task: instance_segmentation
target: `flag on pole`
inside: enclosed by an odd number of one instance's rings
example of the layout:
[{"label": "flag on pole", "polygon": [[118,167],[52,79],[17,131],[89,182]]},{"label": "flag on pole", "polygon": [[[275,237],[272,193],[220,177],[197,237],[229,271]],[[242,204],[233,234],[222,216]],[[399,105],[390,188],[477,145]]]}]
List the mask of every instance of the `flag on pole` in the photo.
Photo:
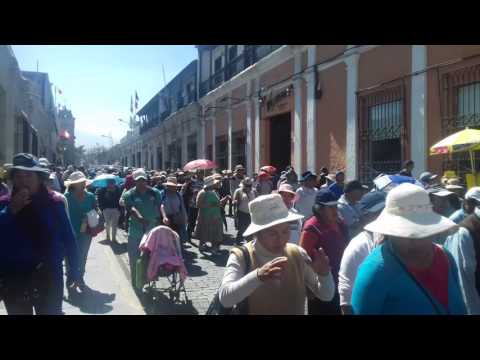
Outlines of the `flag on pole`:
[{"label": "flag on pole", "polygon": [[57,88],[59,94],[62,95],[63,93],[61,89]]},{"label": "flag on pole", "polygon": [[135,109],[138,109],[138,106],[139,98],[136,90],[135,93]]}]

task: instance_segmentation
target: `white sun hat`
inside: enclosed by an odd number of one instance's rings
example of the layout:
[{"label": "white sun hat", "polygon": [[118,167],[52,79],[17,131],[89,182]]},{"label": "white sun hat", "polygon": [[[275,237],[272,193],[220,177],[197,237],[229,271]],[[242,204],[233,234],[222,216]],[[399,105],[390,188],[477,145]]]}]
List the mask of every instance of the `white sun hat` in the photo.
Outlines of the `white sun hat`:
[{"label": "white sun hat", "polygon": [[472,199],[476,200],[480,202],[480,187],[473,187],[469,189],[465,195],[465,199]]},{"label": "white sun hat", "polygon": [[282,223],[290,222],[303,219],[303,215],[296,214],[288,211],[288,210],[279,194],[272,194],[260,196],[250,202],[249,207],[251,218],[251,223],[243,234],[245,238],[260,231]]},{"label": "white sun hat", "polygon": [[365,226],[365,230],[376,233],[398,237],[419,239],[429,237],[452,230],[458,226],[452,221],[434,212],[427,191],[416,185],[408,183],[403,183],[391,190],[386,197],[386,204],[385,208],[377,219],[371,223]]},{"label": "white sun hat", "polygon": [[65,182],[66,187],[67,186],[80,183],[85,182],[87,186],[91,184],[91,181],[87,179],[85,175],[80,171],[74,171]]},{"label": "white sun hat", "polygon": [[144,169],[140,168],[140,169],[135,170],[132,174],[134,181],[141,179],[147,180],[148,178],[146,172],[145,173]]}]

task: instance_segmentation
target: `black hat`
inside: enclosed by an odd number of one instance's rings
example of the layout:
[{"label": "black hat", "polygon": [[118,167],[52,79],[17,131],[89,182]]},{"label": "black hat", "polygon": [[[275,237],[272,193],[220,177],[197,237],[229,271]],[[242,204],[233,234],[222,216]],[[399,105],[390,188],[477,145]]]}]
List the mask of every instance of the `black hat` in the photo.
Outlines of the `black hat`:
[{"label": "black hat", "polygon": [[315,204],[325,206],[336,206],[337,204],[336,198],[335,196],[330,190],[326,189],[322,189],[317,192],[317,194],[315,200]]},{"label": "black hat", "polygon": [[308,179],[312,177],[316,178],[318,176],[310,171],[306,171],[308,172],[303,173],[300,179],[300,181],[307,181]]},{"label": "black hat", "polygon": [[50,173],[49,169],[41,166],[38,161],[36,157],[31,154],[25,153],[19,153],[14,156],[12,165],[9,169],[10,173],[13,170],[22,170],[27,171],[38,172],[44,174],[49,175]]},{"label": "black hat", "polygon": [[348,193],[357,190],[368,190],[368,187],[367,187],[363,185],[357,180],[353,180],[345,184],[344,189],[344,193]]}]

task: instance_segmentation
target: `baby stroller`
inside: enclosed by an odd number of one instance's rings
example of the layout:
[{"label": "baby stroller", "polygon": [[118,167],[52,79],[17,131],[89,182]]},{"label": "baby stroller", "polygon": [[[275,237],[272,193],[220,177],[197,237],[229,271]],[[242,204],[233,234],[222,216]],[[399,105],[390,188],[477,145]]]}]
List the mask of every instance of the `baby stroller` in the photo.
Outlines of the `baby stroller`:
[{"label": "baby stroller", "polygon": [[[149,265],[145,268],[146,276],[145,283],[147,284],[146,291],[154,300],[158,299],[159,293],[168,293],[170,301],[179,302],[182,291],[185,298],[185,302],[188,302],[187,295],[184,284],[188,274],[184,262],[182,254],[179,235],[174,231],[168,227],[163,225],[154,228],[147,234],[143,238],[139,247],[143,257]],[[169,286],[165,287],[158,286],[158,283],[163,276],[168,282]]]}]

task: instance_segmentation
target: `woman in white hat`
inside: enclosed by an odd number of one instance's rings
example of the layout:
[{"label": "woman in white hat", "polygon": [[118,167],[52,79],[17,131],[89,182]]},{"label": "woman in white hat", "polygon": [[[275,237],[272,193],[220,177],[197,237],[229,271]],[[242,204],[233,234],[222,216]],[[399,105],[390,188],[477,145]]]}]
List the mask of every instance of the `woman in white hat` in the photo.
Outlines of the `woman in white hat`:
[{"label": "woman in white hat", "polygon": [[360,267],[354,285],[352,297],[353,314],[375,315],[388,314],[434,315],[447,314],[466,314],[465,304],[460,289],[456,265],[451,255],[440,246],[433,242],[435,236],[456,229],[455,223],[433,211],[427,191],[414,184],[404,183],[391,190],[387,195],[385,208],[377,219],[366,226],[364,230],[385,235],[383,243],[374,250],[365,260]]},{"label": "woman in white hat", "polygon": [[223,241],[223,228],[221,211],[221,207],[224,207],[227,200],[227,197],[220,199],[215,190],[221,186],[221,182],[213,175],[204,179],[204,189],[199,192],[197,197],[196,204],[199,211],[196,224],[194,237],[200,240],[199,249],[201,250],[205,250],[207,241],[211,242],[211,251],[214,255],[218,254],[220,245]]},{"label": "woman in white hat", "polygon": [[244,258],[244,252],[237,248],[232,249],[219,292],[219,300],[224,307],[230,308],[234,306],[240,307],[245,314],[278,315],[301,315],[305,314],[306,292],[307,287],[317,297],[325,301],[330,301],[334,294],[334,284],[330,269],[329,262],[322,249],[317,252],[315,259],[312,263],[306,252],[297,245],[288,243],[290,236],[289,223],[301,219],[301,215],[289,212],[280,195],[276,194],[271,194],[258,197],[249,204],[252,222],[243,236],[254,236],[253,240],[244,246],[248,258]]},{"label": "woman in white hat", "polygon": [[[87,258],[92,238],[88,231],[87,218],[87,213],[97,208],[97,204],[95,195],[87,191],[86,187],[91,183],[82,172],[76,171],[71,174],[65,182],[65,185],[67,189],[65,195],[68,205],[69,215],[79,250],[80,260],[81,288],[82,292],[85,288],[84,277]],[[71,283],[72,279],[67,279],[67,285]]]}]

